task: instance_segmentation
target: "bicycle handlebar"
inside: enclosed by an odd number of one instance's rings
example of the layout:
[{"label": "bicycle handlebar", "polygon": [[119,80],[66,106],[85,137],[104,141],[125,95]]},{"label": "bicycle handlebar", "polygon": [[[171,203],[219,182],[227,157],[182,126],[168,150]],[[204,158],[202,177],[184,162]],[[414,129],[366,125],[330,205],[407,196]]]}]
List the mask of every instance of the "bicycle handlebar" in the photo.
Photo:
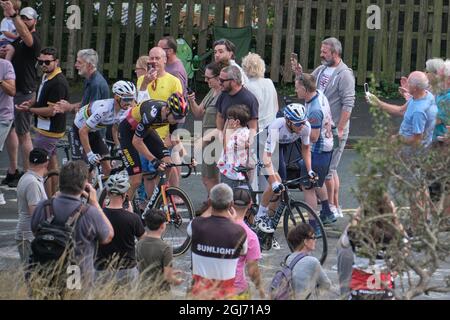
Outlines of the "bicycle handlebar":
[{"label": "bicycle handlebar", "polygon": [[303,176],[301,176],[301,177],[290,180],[283,182],[283,184],[287,189],[290,185],[294,185],[299,183],[300,182],[307,180],[312,184],[311,188],[317,186],[318,180],[318,179],[317,175],[314,179],[314,181],[311,181],[311,178],[307,175]]}]

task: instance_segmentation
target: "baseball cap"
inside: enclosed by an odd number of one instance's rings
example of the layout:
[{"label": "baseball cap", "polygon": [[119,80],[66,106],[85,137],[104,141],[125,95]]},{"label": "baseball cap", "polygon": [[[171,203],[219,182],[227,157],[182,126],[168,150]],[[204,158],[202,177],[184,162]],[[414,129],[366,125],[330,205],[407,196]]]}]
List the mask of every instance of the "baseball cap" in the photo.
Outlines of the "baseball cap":
[{"label": "baseball cap", "polygon": [[240,207],[244,207],[248,206],[251,202],[252,200],[250,192],[247,188],[240,186],[242,187],[235,187],[233,190],[233,197],[234,205]]},{"label": "baseball cap", "polygon": [[20,11],[20,15],[23,15],[30,19],[34,19],[37,20],[38,15],[36,11],[31,7],[25,7]]},{"label": "baseball cap", "polygon": [[50,160],[50,159],[47,152],[44,149],[40,148],[35,148],[30,152],[29,157],[29,162],[33,164],[41,164],[46,162]]}]

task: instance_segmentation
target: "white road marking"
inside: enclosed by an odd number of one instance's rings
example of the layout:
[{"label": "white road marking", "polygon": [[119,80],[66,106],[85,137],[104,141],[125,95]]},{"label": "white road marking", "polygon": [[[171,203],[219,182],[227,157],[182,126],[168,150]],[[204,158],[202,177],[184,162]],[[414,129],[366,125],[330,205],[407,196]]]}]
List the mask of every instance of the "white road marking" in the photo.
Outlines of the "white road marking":
[{"label": "white road marking", "polygon": [[0,223],[17,223],[18,221],[18,219],[0,219]]},{"label": "white road marking", "polygon": [[14,258],[19,259],[20,257],[16,246],[10,246],[6,247],[1,247],[0,250],[0,258]]}]

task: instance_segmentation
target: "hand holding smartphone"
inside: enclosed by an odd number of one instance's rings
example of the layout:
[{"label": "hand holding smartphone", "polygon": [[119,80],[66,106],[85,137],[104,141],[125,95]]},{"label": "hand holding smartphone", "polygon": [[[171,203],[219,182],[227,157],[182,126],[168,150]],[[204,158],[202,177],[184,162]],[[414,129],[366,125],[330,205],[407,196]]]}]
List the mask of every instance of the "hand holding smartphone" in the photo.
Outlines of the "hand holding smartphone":
[{"label": "hand holding smartphone", "polygon": [[371,95],[372,95],[369,90],[369,86],[368,83],[364,83],[364,91],[367,98],[370,99]]}]

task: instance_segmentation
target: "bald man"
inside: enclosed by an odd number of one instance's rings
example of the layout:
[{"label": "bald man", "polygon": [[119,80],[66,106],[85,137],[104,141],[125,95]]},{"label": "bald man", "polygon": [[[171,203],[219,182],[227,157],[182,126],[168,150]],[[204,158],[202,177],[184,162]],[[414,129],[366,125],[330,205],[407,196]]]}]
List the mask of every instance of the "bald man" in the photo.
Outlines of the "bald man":
[{"label": "bald man", "polygon": [[407,79],[406,88],[410,96],[406,103],[401,106],[390,104],[380,101],[377,97],[372,94],[370,98],[366,98],[368,102],[375,106],[379,107],[392,115],[403,116],[403,120],[399,130],[399,135],[404,143],[407,145],[416,147],[421,146],[425,148],[429,147],[432,141],[432,136],[435,125],[437,111],[437,107],[435,102],[435,98],[428,90],[429,86],[429,82],[425,73],[418,71],[413,71]]}]

